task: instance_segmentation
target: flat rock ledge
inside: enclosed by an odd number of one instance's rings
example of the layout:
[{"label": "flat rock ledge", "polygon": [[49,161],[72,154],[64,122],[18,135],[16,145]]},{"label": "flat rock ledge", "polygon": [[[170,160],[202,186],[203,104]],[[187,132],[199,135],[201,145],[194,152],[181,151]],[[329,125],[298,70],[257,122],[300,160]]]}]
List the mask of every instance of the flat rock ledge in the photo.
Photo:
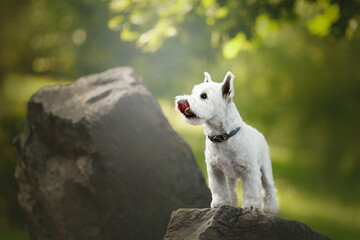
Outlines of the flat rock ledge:
[{"label": "flat rock ledge", "polygon": [[245,212],[243,209],[230,206],[222,206],[217,209],[204,208],[202,209],[179,209],[173,212],[165,235],[163,240],[220,240],[224,239],[229,240],[298,240],[304,239],[309,240],[328,240],[329,238],[312,230],[309,226],[301,222],[294,220],[288,220],[271,214],[253,213]]}]

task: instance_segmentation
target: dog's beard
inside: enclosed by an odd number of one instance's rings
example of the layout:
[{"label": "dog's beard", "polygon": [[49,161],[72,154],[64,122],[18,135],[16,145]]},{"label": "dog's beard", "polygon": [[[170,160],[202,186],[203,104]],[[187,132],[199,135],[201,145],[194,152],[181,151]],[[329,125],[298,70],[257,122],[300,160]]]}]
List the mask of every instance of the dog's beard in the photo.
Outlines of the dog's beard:
[{"label": "dog's beard", "polygon": [[205,123],[205,120],[199,117],[194,113],[191,115],[183,115],[184,120],[188,123],[192,125],[200,125]]},{"label": "dog's beard", "polygon": [[198,117],[190,108],[185,115],[184,113],[183,116],[188,119],[197,119]]}]

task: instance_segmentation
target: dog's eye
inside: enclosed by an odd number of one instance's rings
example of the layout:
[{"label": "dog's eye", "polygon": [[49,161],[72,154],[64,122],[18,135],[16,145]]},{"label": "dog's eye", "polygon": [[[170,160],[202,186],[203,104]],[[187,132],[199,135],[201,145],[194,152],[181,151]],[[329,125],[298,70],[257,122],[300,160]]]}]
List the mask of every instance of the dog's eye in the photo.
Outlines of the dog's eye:
[{"label": "dog's eye", "polygon": [[203,99],[206,99],[207,98],[207,94],[205,93],[203,93],[199,96]]}]

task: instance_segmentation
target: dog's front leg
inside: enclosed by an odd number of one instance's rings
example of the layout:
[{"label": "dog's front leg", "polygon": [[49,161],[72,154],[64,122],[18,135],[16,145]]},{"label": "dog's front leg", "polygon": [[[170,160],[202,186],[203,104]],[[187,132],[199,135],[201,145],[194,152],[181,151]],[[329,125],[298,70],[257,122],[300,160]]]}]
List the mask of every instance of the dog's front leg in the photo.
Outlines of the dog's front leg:
[{"label": "dog's front leg", "polygon": [[230,201],[229,190],[227,183],[226,178],[222,171],[215,166],[210,163],[207,163],[207,170],[209,182],[209,187],[211,191],[212,195],[211,209],[212,208],[217,208],[221,206],[222,205],[231,205]]},{"label": "dog's front leg", "polygon": [[234,178],[228,178],[228,177],[226,178],[229,189],[229,192],[230,202],[232,206],[236,207],[238,203],[237,193],[236,191],[237,183],[238,179]]},{"label": "dog's front leg", "polygon": [[248,170],[244,171],[242,176],[243,184],[242,189],[243,187],[243,197],[241,207],[247,210],[256,211],[260,211],[262,198],[261,193],[262,186],[261,181],[261,175],[260,170],[250,169],[246,169]]}]

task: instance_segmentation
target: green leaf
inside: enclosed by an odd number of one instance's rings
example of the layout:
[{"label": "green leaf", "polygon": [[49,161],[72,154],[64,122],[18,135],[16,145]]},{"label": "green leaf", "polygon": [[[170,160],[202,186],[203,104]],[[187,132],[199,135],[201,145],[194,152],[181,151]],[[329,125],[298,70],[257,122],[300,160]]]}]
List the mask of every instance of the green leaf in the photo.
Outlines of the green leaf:
[{"label": "green leaf", "polygon": [[122,30],[120,34],[120,39],[124,41],[130,42],[134,41],[139,38],[139,33],[134,31],[131,31],[130,28],[130,24],[128,23],[126,23],[122,25]]},{"label": "green leaf", "polygon": [[208,8],[214,5],[215,4],[215,0],[201,0],[201,4],[206,8]]},{"label": "green leaf", "polygon": [[223,48],[223,56],[228,59],[231,59],[236,57],[240,51],[247,51],[251,49],[252,49],[252,45],[247,39],[244,33],[240,32],[233,38],[226,43],[225,44]]},{"label": "green leaf", "polygon": [[131,0],[112,0],[109,4],[109,9],[114,12],[123,12],[123,11],[127,10],[127,9],[131,4]]},{"label": "green leaf", "polygon": [[325,12],[321,14],[316,15],[313,19],[309,20],[307,24],[310,32],[315,35],[321,36],[325,36],[329,34],[331,26],[339,17],[339,6],[336,4],[330,4],[329,1],[319,1],[319,5],[322,6]]},{"label": "green leaf", "polygon": [[228,15],[229,11],[230,10],[226,7],[223,7],[219,8],[215,11],[214,16],[214,17],[218,19],[223,18],[224,18]]},{"label": "green leaf", "polygon": [[275,34],[278,30],[279,29],[279,25],[277,21],[271,20],[267,14],[260,14],[256,19],[255,26],[256,32],[260,37],[264,38],[271,35]]},{"label": "green leaf", "polygon": [[119,16],[116,16],[109,20],[107,26],[108,24],[108,28],[115,31],[121,30],[120,29],[121,24],[124,20],[124,16],[117,15]]}]

